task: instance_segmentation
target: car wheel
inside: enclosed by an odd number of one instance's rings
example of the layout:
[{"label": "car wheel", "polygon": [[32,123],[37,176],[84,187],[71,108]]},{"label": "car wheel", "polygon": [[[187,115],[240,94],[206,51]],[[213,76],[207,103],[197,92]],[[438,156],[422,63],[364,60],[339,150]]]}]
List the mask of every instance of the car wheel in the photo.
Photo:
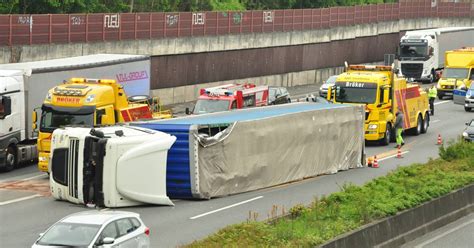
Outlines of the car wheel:
[{"label": "car wheel", "polygon": [[14,169],[17,163],[17,159],[14,147],[11,146],[7,148],[6,158],[6,162],[5,165],[4,170],[8,172]]},{"label": "car wheel", "polygon": [[471,110],[471,108],[469,107],[464,107],[464,108],[466,112],[470,112]]},{"label": "car wheel", "polygon": [[421,133],[426,133],[428,129],[429,125],[430,117],[428,112],[427,114],[426,112],[425,117],[423,120],[423,124],[422,128]]},{"label": "car wheel", "polygon": [[390,124],[387,124],[386,129],[384,136],[380,141],[380,144],[386,146],[384,145],[389,145],[389,144],[391,140],[391,134],[392,132]]}]

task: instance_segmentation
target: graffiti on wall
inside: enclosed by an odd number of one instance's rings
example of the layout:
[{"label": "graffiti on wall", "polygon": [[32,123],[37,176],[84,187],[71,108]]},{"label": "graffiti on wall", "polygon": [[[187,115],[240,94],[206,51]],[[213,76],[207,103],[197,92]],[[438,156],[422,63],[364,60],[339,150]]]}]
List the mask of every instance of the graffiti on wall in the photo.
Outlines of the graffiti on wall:
[{"label": "graffiti on wall", "polygon": [[104,27],[109,28],[119,28],[120,24],[120,15],[118,14],[108,14],[104,15]]},{"label": "graffiti on wall", "polygon": [[274,17],[274,12],[272,11],[264,11],[263,14],[263,19],[264,23],[273,23]]},{"label": "graffiti on wall", "polygon": [[179,20],[179,15],[175,14],[167,14],[166,17],[166,24],[169,26],[173,26],[177,24]]},{"label": "graffiti on wall", "polygon": [[197,13],[193,13],[192,16],[192,24],[195,25],[204,25],[205,23],[205,13],[201,12]]}]

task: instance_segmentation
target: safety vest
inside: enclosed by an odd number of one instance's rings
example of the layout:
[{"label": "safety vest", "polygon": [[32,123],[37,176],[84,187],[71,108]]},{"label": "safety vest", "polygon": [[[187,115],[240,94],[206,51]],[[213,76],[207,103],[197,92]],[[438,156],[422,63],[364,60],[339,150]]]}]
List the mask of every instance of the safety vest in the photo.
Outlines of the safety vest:
[{"label": "safety vest", "polygon": [[430,88],[428,94],[429,98],[436,98],[437,94],[437,90],[434,86],[433,88]]}]

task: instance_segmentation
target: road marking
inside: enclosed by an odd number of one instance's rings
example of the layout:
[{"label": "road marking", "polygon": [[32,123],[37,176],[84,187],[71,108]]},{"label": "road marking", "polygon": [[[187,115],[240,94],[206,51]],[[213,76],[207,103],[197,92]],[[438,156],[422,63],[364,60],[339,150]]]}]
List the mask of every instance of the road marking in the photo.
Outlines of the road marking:
[{"label": "road marking", "polygon": [[110,209],[108,208],[104,208],[102,209],[98,210],[100,211],[106,211]]},{"label": "road marking", "polygon": [[205,213],[189,218],[192,220],[195,219],[211,214],[225,210],[233,207],[247,203],[253,201],[263,198],[263,196],[260,196],[247,200],[234,204],[218,209]]},{"label": "road marking", "polygon": [[430,124],[436,123],[442,121],[440,120],[434,120],[430,122],[432,123]]},{"label": "road marking", "polygon": [[[0,183],[3,183],[15,181],[25,181],[37,178],[43,177],[47,177],[49,176],[45,173],[37,174],[39,173],[29,173],[31,174],[23,175],[24,176],[29,176],[31,177],[24,178],[20,178],[23,176],[20,176],[6,179],[2,180],[0,180]],[[30,176],[31,175],[35,175],[34,176]]]},{"label": "road marking", "polygon": [[42,174],[34,176],[27,178],[21,179],[21,181],[25,181],[32,180],[32,179],[44,177],[46,178],[49,176],[46,174]]},{"label": "road marking", "polygon": [[27,200],[41,196],[40,194],[37,194],[33,195],[25,197],[15,199],[7,201],[1,202],[0,201],[0,206],[6,205],[9,204],[18,202]]},{"label": "road marking", "polygon": [[474,219],[465,223],[443,233],[424,242],[414,247],[416,248],[420,248],[430,243],[447,235],[464,227],[473,223],[474,223]]},{"label": "road marking", "polygon": [[[398,155],[396,154],[389,156],[379,159],[378,160],[378,161],[382,161],[387,159],[396,157]],[[400,153],[403,154],[401,155],[411,152],[409,151],[405,151]]]},{"label": "road marking", "polygon": [[446,101],[442,101],[434,103],[434,105],[445,104],[443,103],[452,102],[447,100]]}]

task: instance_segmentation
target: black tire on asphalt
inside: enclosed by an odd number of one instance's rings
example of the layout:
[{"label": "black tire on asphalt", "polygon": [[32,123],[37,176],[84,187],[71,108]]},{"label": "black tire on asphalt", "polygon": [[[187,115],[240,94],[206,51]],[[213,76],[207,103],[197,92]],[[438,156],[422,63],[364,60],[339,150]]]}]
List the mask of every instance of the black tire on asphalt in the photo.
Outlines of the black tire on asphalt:
[{"label": "black tire on asphalt", "polygon": [[472,108],[468,107],[464,107],[464,108],[466,112],[470,112]]},{"label": "black tire on asphalt", "polygon": [[442,94],[438,94],[438,99],[441,100],[443,99],[444,95]]},{"label": "black tire on asphalt", "polygon": [[416,136],[420,134],[422,130],[423,124],[422,118],[420,114],[417,119],[417,126],[413,128],[412,127],[411,133]]},{"label": "black tire on asphalt", "polygon": [[392,138],[391,137],[392,133],[391,126],[390,124],[387,124],[386,129],[384,136],[379,142],[380,144],[385,146],[389,144]]},{"label": "black tire on asphalt", "polygon": [[428,112],[426,113],[425,114],[425,118],[423,119],[423,123],[421,133],[426,133],[428,130],[429,126],[430,116]]},{"label": "black tire on asphalt", "polygon": [[16,153],[14,147],[11,146],[7,148],[6,159],[5,157],[6,161],[4,169],[4,171],[8,171],[7,172],[12,170],[16,167],[17,163],[17,158]]}]

